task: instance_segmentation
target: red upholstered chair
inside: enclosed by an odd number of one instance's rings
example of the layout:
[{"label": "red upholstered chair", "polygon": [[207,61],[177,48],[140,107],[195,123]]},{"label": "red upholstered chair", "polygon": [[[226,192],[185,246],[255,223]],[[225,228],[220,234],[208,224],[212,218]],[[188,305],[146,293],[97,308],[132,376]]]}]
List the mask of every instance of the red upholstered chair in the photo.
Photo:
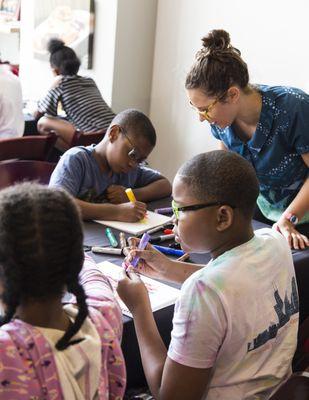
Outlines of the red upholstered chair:
[{"label": "red upholstered chair", "polygon": [[107,130],[103,129],[102,130],[94,132],[89,132],[77,131],[75,132],[70,146],[72,147],[77,146],[88,146],[92,144],[98,144],[103,138]]},{"label": "red upholstered chair", "polygon": [[299,372],[292,374],[290,378],[276,391],[276,393],[271,396],[269,400],[308,400],[309,396],[309,372],[303,371],[304,372]]},{"label": "red upholstered chair", "polygon": [[56,165],[55,163],[51,163],[43,161],[21,161],[6,161],[0,162],[0,189],[7,187],[15,183],[25,181],[36,181],[42,184],[48,184],[52,173]]},{"label": "red upholstered chair", "polygon": [[55,134],[32,136],[25,136],[17,138],[7,139],[0,139],[0,161],[13,159],[30,160],[39,160],[43,161],[47,160],[52,150],[57,139],[57,136]]}]

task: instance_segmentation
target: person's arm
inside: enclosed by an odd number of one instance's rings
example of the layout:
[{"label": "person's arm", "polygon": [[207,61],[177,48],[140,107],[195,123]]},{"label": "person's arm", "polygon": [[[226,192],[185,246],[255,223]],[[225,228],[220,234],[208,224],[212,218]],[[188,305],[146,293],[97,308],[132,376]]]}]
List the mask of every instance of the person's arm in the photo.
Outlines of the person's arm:
[{"label": "person's arm", "polygon": [[132,188],[134,193],[137,200],[146,202],[161,198],[166,197],[171,195],[172,188],[170,182],[163,176],[157,171],[147,167],[143,166],[139,166],[137,169],[137,177],[133,187]]},{"label": "person's arm", "polygon": [[136,256],[141,257],[136,268],[137,268],[138,273],[154,278],[176,283],[181,284],[191,275],[205,266],[206,265],[202,265],[189,263],[176,261],[169,258],[157,250],[150,244],[147,245],[146,250],[138,250],[137,247],[140,239],[134,238],[130,238],[130,252],[124,261],[129,265],[133,258]]},{"label": "person's arm", "polygon": [[[132,189],[137,200],[142,202],[146,202],[165,197],[170,196],[171,192],[171,184],[166,178],[162,177],[142,187]],[[110,185],[107,189],[107,200],[113,204],[119,204],[123,203],[128,202],[128,198],[125,192],[127,188],[121,185],[117,185],[113,184],[115,185]]]},{"label": "person's arm", "polygon": [[[113,289],[108,279],[89,256],[85,255],[84,265],[80,273],[79,278],[80,282],[84,289],[87,297],[87,304],[98,311],[102,315],[96,315],[90,308],[90,316],[101,338],[102,348],[102,364],[105,365],[104,372],[106,381],[103,390],[106,391],[106,384],[109,388],[109,395],[113,398],[122,398],[124,394],[126,379],[125,363],[121,349],[121,340],[123,328],[121,310],[115,298]],[[101,387],[98,392],[101,393]]]},{"label": "person's arm", "polygon": [[120,296],[132,312],[143,366],[148,385],[155,399],[160,400],[168,400],[172,399],[183,400],[197,400],[202,398],[205,393],[211,377],[211,368],[200,368],[192,367],[176,362],[167,356],[167,350],[159,334],[152,312],[147,291],[144,285],[136,274],[128,271],[129,278],[124,271],[121,279],[119,283],[117,290]]},{"label": "person's arm", "polygon": [[[272,226],[277,230],[283,234],[287,240],[290,246],[296,249],[303,249],[309,246],[309,239],[304,235],[300,234],[297,230],[297,225],[296,227],[285,217],[285,213],[289,213],[293,214],[297,216],[299,220],[309,211],[309,178],[307,178],[298,194],[290,204],[277,222]],[[309,153],[303,154],[302,155],[303,160],[309,169]]]},{"label": "person's arm", "polygon": [[146,202],[166,197],[171,195],[172,188],[170,183],[166,178],[162,177],[162,178],[155,181],[143,187],[133,189],[133,191],[137,200],[141,201]]},{"label": "person's arm", "polygon": [[146,211],[146,204],[139,202],[131,203],[129,202],[117,205],[113,204],[103,203],[104,204],[96,203],[92,203],[81,200],[77,198],[75,200],[77,204],[81,211],[82,217],[85,220],[95,219],[100,220],[114,220],[126,222],[136,222],[144,218]]},{"label": "person's arm", "polygon": [[58,103],[62,94],[62,91],[60,85],[62,78],[62,76],[57,76],[54,81],[50,88],[45,97],[38,102],[38,108],[33,114],[36,119],[38,119],[45,114],[47,114],[53,116],[57,116],[57,113]]},{"label": "person's arm", "polygon": [[[92,307],[97,309],[109,323],[118,339],[120,340],[122,335],[122,315],[120,307],[115,298],[114,292],[108,279],[102,272],[91,257],[85,254],[85,257],[83,267],[79,275],[79,280],[85,291],[87,298],[87,304]],[[71,301],[75,304],[75,298]]]}]

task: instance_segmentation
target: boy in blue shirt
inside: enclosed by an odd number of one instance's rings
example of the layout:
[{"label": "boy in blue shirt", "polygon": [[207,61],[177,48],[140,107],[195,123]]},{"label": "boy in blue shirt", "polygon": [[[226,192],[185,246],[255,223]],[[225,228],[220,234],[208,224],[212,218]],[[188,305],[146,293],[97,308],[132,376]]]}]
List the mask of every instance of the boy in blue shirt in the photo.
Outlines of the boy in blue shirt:
[{"label": "boy in blue shirt", "polygon": [[[156,135],[155,130],[149,118],[139,111],[133,109],[129,109],[120,113],[113,119],[103,139],[99,144],[86,147],[80,146],[71,148],[61,158],[51,177],[50,186],[61,186],[74,196],[80,208],[84,219],[118,220],[128,222],[134,222],[143,218],[146,212],[145,202],[171,195],[171,186],[169,181],[158,172],[141,165],[147,158],[156,144]],[[125,193],[125,188],[132,188],[137,200],[134,204],[129,202]]]}]

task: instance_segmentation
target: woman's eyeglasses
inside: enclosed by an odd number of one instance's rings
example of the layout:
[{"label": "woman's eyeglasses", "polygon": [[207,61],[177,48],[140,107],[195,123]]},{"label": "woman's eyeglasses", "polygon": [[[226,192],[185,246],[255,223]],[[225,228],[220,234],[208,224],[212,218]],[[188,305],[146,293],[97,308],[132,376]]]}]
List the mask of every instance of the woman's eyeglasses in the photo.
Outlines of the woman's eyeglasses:
[{"label": "woman's eyeglasses", "polygon": [[226,93],[227,92],[223,92],[225,93],[215,99],[211,104],[209,104],[205,110],[201,111],[196,107],[193,105],[191,101],[189,102],[191,107],[200,115],[209,122],[213,121],[212,120],[212,116],[210,114],[211,111],[215,105],[225,97]]}]

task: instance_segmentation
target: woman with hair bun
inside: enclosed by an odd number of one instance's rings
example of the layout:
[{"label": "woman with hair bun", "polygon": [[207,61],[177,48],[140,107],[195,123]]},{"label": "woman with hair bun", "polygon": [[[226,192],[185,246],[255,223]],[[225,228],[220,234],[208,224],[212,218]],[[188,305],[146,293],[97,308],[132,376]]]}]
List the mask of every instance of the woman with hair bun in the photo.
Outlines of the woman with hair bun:
[{"label": "woman with hair bun", "polygon": [[[39,101],[36,116],[38,118],[44,115],[38,122],[38,129],[40,133],[47,134],[52,131],[58,134],[59,138],[56,146],[63,151],[68,149],[76,130],[87,131],[98,131],[102,130],[102,137],[104,132],[107,128],[115,115],[108,105],[105,102],[96,84],[92,78],[78,75],[80,65],[80,61],[75,52],[62,41],[57,39],[51,39],[48,44],[48,50],[50,54],[50,65],[54,75],[56,76],[54,83],[44,98]],[[57,118],[58,108],[59,102],[67,115],[67,120]]]},{"label": "woman with hair bun", "polygon": [[214,30],[202,39],[203,45],[201,50],[197,53],[195,62],[187,75],[185,85],[191,105],[198,113],[201,122],[206,121],[210,123],[213,136],[220,141],[220,147],[239,153],[251,163],[255,169],[259,181],[260,191],[255,218],[270,224],[285,236],[291,247],[303,249],[309,245],[309,181],[308,177],[309,155],[309,95],[297,88],[281,86],[253,85],[249,83],[249,75],[247,65],[241,57],[240,51],[231,45],[229,34],[223,30]]}]

